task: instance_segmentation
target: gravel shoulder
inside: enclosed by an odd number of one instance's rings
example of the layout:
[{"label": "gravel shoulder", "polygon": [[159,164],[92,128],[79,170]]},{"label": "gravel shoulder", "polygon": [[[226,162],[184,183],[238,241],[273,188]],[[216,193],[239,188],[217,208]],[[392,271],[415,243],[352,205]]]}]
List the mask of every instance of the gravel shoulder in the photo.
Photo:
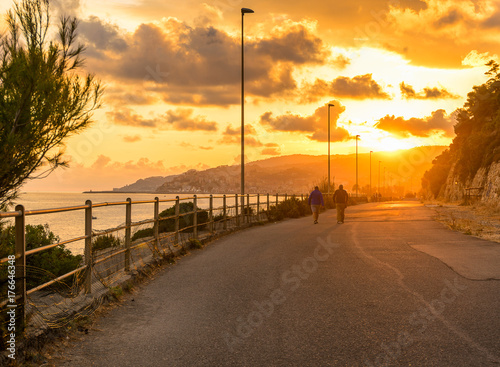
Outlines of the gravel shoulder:
[{"label": "gravel shoulder", "polygon": [[428,202],[424,205],[434,210],[436,214],[434,218],[437,221],[447,225],[450,229],[483,239],[500,243],[500,206],[496,206],[485,203],[477,203],[467,206],[456,203]]}]

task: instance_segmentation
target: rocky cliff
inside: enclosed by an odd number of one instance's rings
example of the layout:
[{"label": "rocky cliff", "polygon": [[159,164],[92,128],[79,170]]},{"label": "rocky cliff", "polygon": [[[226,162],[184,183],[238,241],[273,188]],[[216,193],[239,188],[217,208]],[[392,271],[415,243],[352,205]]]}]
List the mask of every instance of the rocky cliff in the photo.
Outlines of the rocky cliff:
[{"label": "rocky cliff", "polygon": [[479,169],[472,179],[467,180],[465,183],[461,183],[455,169],[456,164],[453,165],[448,176],[443,194],[443,197],[448,201],[463,201],[469,188],[471,195],[480,195],[478,197],[481,201],[500,204],[500,162],[496,162],[487,167],[483,167]]}]

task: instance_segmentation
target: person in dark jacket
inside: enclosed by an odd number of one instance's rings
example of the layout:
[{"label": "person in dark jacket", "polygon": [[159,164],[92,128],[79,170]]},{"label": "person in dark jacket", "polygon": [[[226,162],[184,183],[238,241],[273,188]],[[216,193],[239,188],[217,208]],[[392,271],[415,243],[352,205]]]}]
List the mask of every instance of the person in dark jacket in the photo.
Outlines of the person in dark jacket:
[{"label": "person in dark jacket", "polygon": [[308,203],[311,207],[312,212],[313,214],[314,224],[317,224],[318,222],[320,207],[324,207],[324,200],[322,194],[319,190],[319,186],[315,186],[314,191],[312,191],[309,197]]},{"label": "person in dark jacket", "polygon": [[344,212],[347,206],[348,202],[348,193],[343,189],[343,185],[339,185],[339,189],[335,191],[334,195],[333,196],[333,200],[336,206],[337,214],[337,224],[344,223]]}]

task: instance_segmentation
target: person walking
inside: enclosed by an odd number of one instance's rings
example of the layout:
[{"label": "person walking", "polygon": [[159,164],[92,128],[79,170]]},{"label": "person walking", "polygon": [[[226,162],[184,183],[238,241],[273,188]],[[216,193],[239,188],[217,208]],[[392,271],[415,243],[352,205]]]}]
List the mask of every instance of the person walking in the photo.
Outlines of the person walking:
[{"label": "person walking", "polygon": [[339,189],[334,192],[333,199],[335,206],[336,204],[337,216],[337,223],[339,224],[344,223],[344,213],[348,203],[348,193],[343,189],[343,185],[339,185]]},{"label": "person walking", "polygon": [[318,224],[319,212],[321,207],[324,207],[324,201],[322,193],[319,191],[319,187],[315,186],[309,197],[308,203],[311,207],[312,212],[314,221],[314,224]]}]

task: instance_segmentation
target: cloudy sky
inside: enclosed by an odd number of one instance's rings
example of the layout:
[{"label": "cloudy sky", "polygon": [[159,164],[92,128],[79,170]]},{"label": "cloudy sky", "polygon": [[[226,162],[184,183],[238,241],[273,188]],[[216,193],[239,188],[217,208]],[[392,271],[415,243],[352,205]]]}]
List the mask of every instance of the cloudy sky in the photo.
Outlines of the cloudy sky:
[{"label": "cloudy sky", "polygon": [[[318,155],[327,153],[327,105],[331,102],[332,154],[349,154],[355,151],[354,136],[360,134],[359,148],[361,152],[402,149],[423,145],[448,145],[453,137],[454,111],[463,105],[472,87],[485,82],[486,62],[500,54],[500,2],[496,0],[358,0],[349,1],[257,0],[51,0],[55,22],[59,13],[71,14],[80,18],[79,41],[87,46],[85,70],[96,74],[105,86],[104,107],[95,114],[93,127],[67,141],[66,153],[71,159],[71,168],[55,172],[49,178],[29,183],[25,190],[59,190],[108,189],[125,185],[143,177],[179,173],[191,168],[200,169],[240,162],[241,7],[252,8],[256,13],[245,15],[246,123],[246,157],[248,161],[298,153]],[[0,10],[4,13],[12,5],[3,0]]]}]

